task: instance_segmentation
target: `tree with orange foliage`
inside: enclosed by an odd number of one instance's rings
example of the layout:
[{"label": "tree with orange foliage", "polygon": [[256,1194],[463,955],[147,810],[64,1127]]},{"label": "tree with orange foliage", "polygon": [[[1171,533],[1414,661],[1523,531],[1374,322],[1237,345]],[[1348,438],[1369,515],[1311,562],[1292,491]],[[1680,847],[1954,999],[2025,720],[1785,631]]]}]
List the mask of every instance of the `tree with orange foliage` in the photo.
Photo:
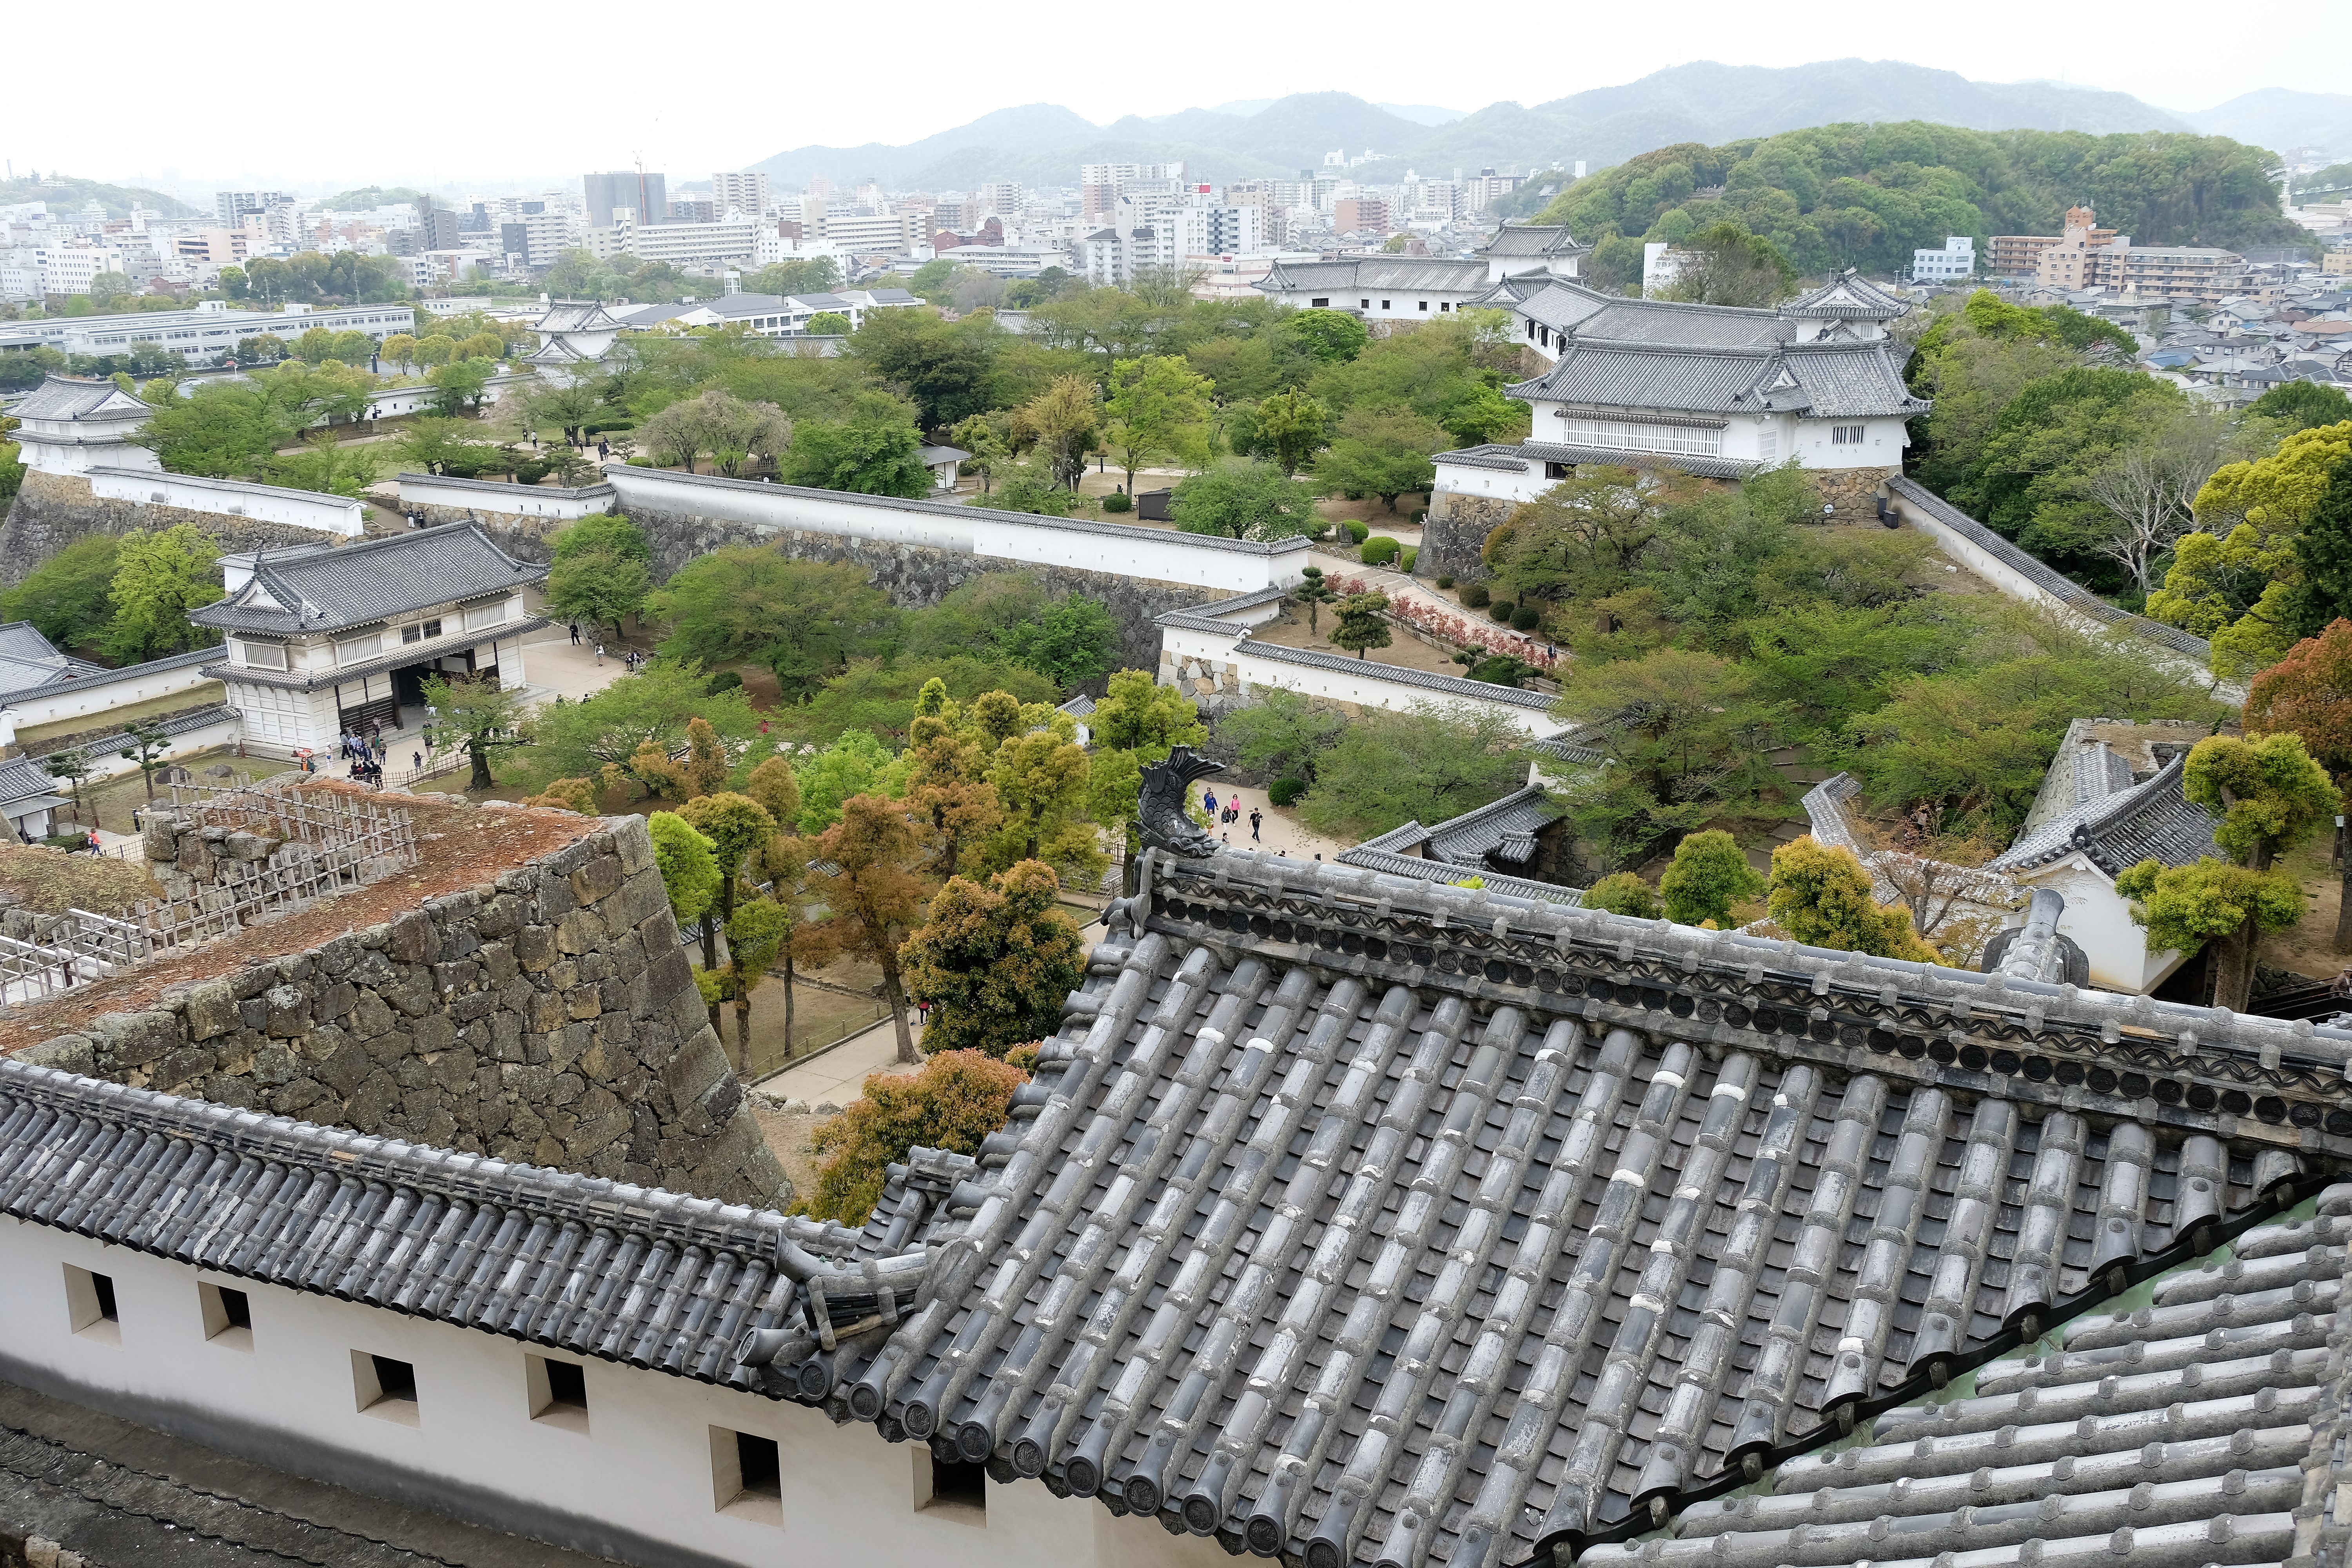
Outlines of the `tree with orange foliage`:
[{"label": "tree with orange foliage", "polygon": [[863,1224],[880,1197],[889,1163],[904,1162],[912,1149],[923,1146],[967,1155],[977,1152],[982,1140],[1006,1124],[1013,1092],[1028,1080],[1028,1073],[978,1050],[940,1052],[925,1061],[919,1073],[867,1079],[861,1097],[816,1130],[811,1141],[818,1163],[818,1180],[797,1211],[856,1226]]},{"label": "tree with orange foliage", "polygon": [[919,873],[929,851],[908,804],[859,794],[843,802],[841,819],[806,843],[809,854],[808,900],[827,911],[824,919],[800,927],[794,945],[807,965],[818,969],[840,955],[854,956],[876,963],[882,971],[884,994],[895,1025],[898,1061],[911,1065],[920,1061],[909,1028],[898,949],[919,921],[930,887]]},{"label": "tree with orange foliage", "polygon": [[2352,781],[2352,620],[2338,618],[2318,634],[2295,644],[2280,662],[2261,672],[2251,683],[2243,712],[2246,730],[2254,736],[2287,731],[2302,736],[2308,753],[2340,782]]}]

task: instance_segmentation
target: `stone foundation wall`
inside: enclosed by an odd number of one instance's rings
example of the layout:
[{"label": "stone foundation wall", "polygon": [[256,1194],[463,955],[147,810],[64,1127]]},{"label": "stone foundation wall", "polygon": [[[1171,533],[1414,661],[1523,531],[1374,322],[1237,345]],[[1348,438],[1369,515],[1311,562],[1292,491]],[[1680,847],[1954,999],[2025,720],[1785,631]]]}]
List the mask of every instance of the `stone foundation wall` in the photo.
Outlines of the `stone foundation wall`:
[{"label": "stone foundation wall", "polygon": [[1900,476],[1900,467],[1833,469],[1803,469],[1825,502],[1834,508],[1835,521],[1875,521],[1878,497],[1888,479]]},{"label": "stone foundation wall", "polygon": [[[358,1131],[738,1203],[782,1207],[792,1195],[709,1020],[667,900],[644,819],[627,816],[553,854],[499,873],[494,883],[427,900],[320,945],[164,993],[153,1009],[102,1016],[87,1033],[55,1037],[21,1053],[27,1059],[95,1077]],[[163,874],[196,889],[221,858],[260,858],[282,851],[263,839],[163,820],[151,826],[148,847]],[[388,906],[395,880],[352,898],[355,921]]]},{"label": "stone foundation wall", "polygon": [[417,515],[432,525],[478,523],[501,549],[516,559],[543,564],[551,561],[554,537],[570,521],[544,516],[507,513],[482,509],[404,502],[402,512]]},{"label": "stone foundation wall", "polygon": [[1413,574],[1425,580],[1446,574],[1460,582],[1482,581],[1487,577],[1479,552],[1491,531],[1507,519],[1519,503],[1504,498],[1472,495],[1442,490],[1433,493]]},{"label": "stone foundation wall", "polygon": [[772,548],[791,560],[854,564],[867,573],[872,584],[903,610],[929,607],[968,581],[1010,572],[1029,577],[1053,595],[1077,593],[1103,603],[1119,629],[1121,667],[1149,669],[1159,664],[1160,639],[1154,617],[1172,610],[1193,607],[1228,596],[1215,589],[1062,566],[1022,563],[947,550],[812,531],[772,531],[753,525],[637,508],[627,514],[648,536],[657,579],[665,579],[698,556],[730,545],[751,544]]},{"label": "stone foundation wall", "polygon": [[0,529],[0,584],[16,584],[69,543],[88,536],[158,531],[182,523],[193,523],[226,552],[335,542],[332,536],[310,528],[94,495],[86,478],[28,470]]}]

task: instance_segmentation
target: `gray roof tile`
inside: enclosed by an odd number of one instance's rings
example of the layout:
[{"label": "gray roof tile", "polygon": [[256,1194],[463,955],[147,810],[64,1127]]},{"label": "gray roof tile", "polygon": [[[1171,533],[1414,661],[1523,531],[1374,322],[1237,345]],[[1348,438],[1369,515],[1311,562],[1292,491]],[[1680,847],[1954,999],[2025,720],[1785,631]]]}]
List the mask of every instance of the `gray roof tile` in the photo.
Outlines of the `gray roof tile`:
[{"label": "gray roof tile", "polygon": [[545,579],[547,567],[516,560],[500,549],[477,523],[441,526],[340,545],[309,545],[255,552],[252,582],[229,597],[190,613],[192,621],[221,628],[296,635],[359,626],[438,605],[513,590]]},{"label": "gray roof tile", "polygon": [[[2187,866],[2204,857],[2221,857],[2212,834],[2218,820],[2202,807],[2188,801],[2183,791],[2186,753],[2176,753],[2157,774],[2139,785],[2092,794],[2080,805],[2048,820],[1990,863],[1988,869],[2006,872],[2048,865],[2079,850],[2110,878],[2150,858],[2168,867]],[[2106,769],[2100,768],[2099,782],[2106,783]],[[2122,763],[2126,782],[2129,776],[2128,763]]]},{"label": "gray roof tile", "polygon": [[2061,1351],[1992,1363],[1979,1373],[1975,1396],[1885,1410],[1856,1447],[1785,1462],[1765,1493],[1695,1505],[1675,1521],[1671,1536],[1593,1549],[1581,1560],[1594,1568],[1651,1568],[1964,1563],[1973,1564],[2273,1562],[2307,1556],[2319,1510],[2305,1508],[2306,1466],[2331,1471],[2341,1358],[2330,1347],[2346,1259],[2340,1242],[2352,1187],[2336,1186],[2320,1195],[2321,1219],[2255,1227],[2239,1237],[2236,1250],[2264,1259],[2261,1290],[2242,1260],[2181,1270],[2156,1279],[2154,1308],[2074,1320]]}]

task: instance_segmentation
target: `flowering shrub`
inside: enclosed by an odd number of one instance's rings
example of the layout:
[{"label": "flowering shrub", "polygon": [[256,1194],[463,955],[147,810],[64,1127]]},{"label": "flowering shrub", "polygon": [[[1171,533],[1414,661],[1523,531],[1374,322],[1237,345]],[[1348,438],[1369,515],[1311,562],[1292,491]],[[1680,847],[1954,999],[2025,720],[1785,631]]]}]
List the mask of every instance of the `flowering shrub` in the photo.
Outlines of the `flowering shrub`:
[{"label": "flowering shrub", "polygon": [[[1559,657],[1547,652],[1547,644],[1505,628],[1441,610],[1415,597],[1391,597],[1387,612],[1389,617],[1455,646],[1482,647],[1496,653],[1512,656],[1547,674],[1555,671]],[[1333,578],[1329,586],[1342,597],[1371,591],[1360,578]]]}]

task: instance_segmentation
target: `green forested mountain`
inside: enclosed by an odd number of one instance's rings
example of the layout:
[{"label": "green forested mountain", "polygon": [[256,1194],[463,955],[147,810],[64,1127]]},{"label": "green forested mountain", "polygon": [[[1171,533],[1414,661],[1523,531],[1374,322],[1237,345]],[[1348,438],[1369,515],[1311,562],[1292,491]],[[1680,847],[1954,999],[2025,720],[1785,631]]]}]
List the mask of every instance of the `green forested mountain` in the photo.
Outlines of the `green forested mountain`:
[{"label": "green forested mountain", "polygon": [[53,174],[38,181],[29,176],[0,181],[0,205],[37,201],[46,202],[52,212],[73,213],[93,198],[100,202],[110,217],[127,217],[133,206],[162,212],[168,217],[193,216],[197,210],[169,195],[149,189],[117,185],[87,179]]},{"label": "green forested mountain", "polygon": [[1971,235],[1981,253],[1990,234],[2055,234],[2067,206],[2089,202],[2102,221],[2144,244],[2305,245],[2310,235],[2282,216],[2265,152],[2222,138],[2160,132],[2105,135],[2032,131],[1977,132],[1922,121],[1823,126],[1710,147],[1686,142],[1645,153],[1563,191],[1544,211],[1543,221],[1567,221],[1579,238],[1598,244],[1592,270],[1604,288],[1638,278],[1643,239],[1674,240],[1727,217],[1771,238],[1801,272],[1813,275],[1843,266],[1890,273],[1907,266],[1916,247],[1940,246],[1948,235]]}]

